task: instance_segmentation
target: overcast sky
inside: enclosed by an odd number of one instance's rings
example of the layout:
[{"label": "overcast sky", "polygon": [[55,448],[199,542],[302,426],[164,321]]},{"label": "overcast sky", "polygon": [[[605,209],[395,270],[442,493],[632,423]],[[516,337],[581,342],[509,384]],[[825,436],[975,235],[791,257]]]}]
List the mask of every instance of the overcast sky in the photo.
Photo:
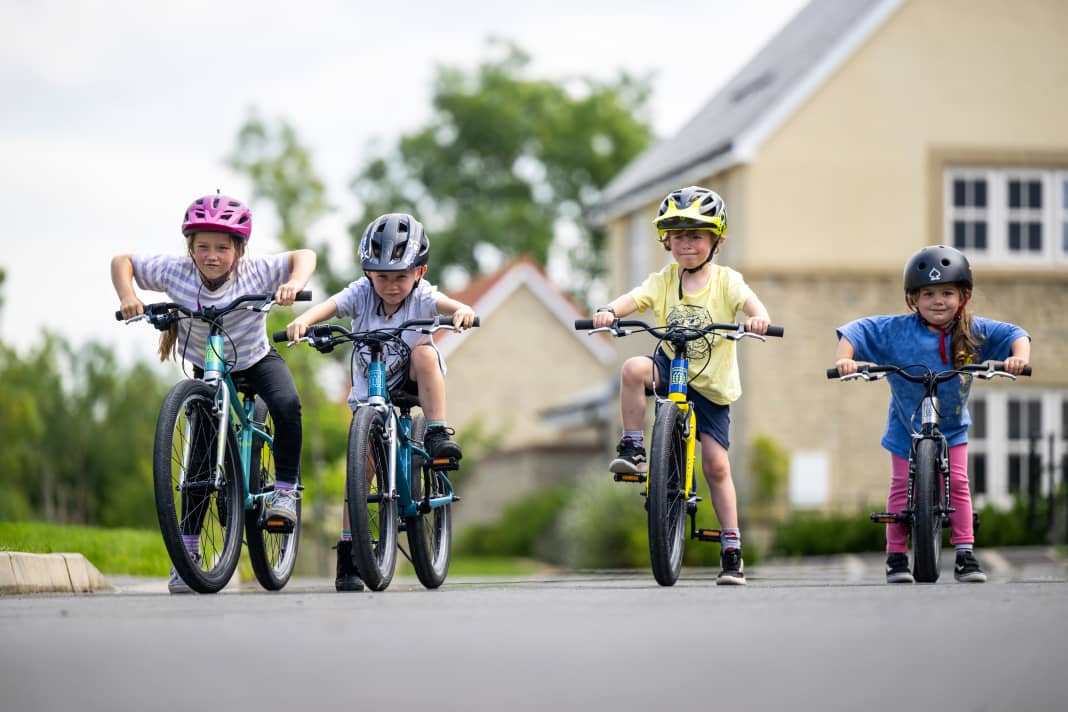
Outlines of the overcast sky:
[{"label": "overcast sky", "polygon": [[[371,141],[387,144],[429,119],[430,84],[436,64],[471,68],[488,58],[486,37],[509,38],[531,55],[534,74],[553,80],[583,75],[608,80],[621,69],[637,74],[656,73],[650,119],[660,137],[676,131],[804,4],[805,0],[669,2],[622,0],[551,0],[547,2],[305,0],[301,3],[266,0],[188,0],[178,3],[113,0],[1,0],[0,9],[0,209],[4,218],[0,265],[7,271],[0,310],[0,339],[22,350],[38,342],[44,328],[65,334],[76,344],[91,339],[113,343],[125,359],[153,357],[156,334],[142,324],[127,326],[113,320],[117,302],[109,277],[109,259],[120,252],[181,252],[179,228],[181,213],[193,198],[216,189],[245,198],[250,186],[223,164],[253,106],[263,118],[288,120],[309,149],[337,213],[315,225],[311,239],[340,243],[357,207],[347,187]],[[254,250],[276,252],[269,205],[255,205]]]}]

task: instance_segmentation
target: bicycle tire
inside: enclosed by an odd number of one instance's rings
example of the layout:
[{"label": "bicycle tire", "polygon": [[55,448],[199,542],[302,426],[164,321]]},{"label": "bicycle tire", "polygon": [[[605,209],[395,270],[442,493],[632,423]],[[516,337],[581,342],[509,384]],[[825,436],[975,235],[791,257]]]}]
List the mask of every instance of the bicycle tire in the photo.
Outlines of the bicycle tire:
[{"label": "bicycle tire", "polygon": [[368,588],[375,591],[385,590],[391,582],[396,564],[398,527],[396,502],[388,488],[389,446],[385,438],[385,416],[377,409],[367,406],[358,408],[354,414],[349,433],[346,473],[346,497],[349,510],[353,557],[360,577]]},{"label": "bicycle tire", "polygon": [[[440,587],[446,578],[451,557],[452,528],[451,523],[451,504],[446,504],[404,519],[412,563],[418,579],[428,590]],[[425,467],[418,467],[417,458],[413,458],[411,477],[411,498],[417,505],[422,498],[425,491],[429,491],[431,497],[444,495],[446,490],[444,473]],[[412,420],[412,439],[422,444],[426,428],[425,418],[421,413]]]},{"label": "bicycle tire", "polygon": [[[239,481],[240,471],[237,460],[237,444],[232,431],[228,433],[224,456],[222,487],[215,487],[213,471],[216,454],[217,418],[214,413],[215,388],[199,380],[183,380],[173,387],[162,404],[155,434],[153,461],[154,490],[158,520],[166,548],[176,571],[190,588],[201,593],[216,593],[229,582],[238,563],[242,540],[243,489]],[[188,553],[183,541],[183,532],[200,535],[197,556]],[[183,469],[187,471],[181,491],[179,486]]]},{"label": "bicycle tire", "polygon": [[[264,498],[258,498],[253,508],[245,510],[245,529],[249,559],[256,578],[265,590],[280,590],[287,584],[294,570],[298,551],[302,517],[300,499],[296,501],[296,522],[291,532],[270,532],[261,525],[268,500]],[[253,433],[249,470],[249,492],[254,495],[273,490],[276,479],[273,443]],[[253,419],[259,429],[273,437],[274,425],[266,404],[262,399],[256,399],[253,411]]]},{"label": "bicycle tire", "polygon": [[913,490],[913,520],[911,528],[914,577],[917,582],[934,583],[939,579],[942,542],[942,518],[940,505],[942,492],[941,479],[938,466],[939,442],[933,439],[921,439],[916,446],[915,480]]},{"label": "bicycle tire", "polygon": [[685,466],[684,440],[682,434],[683,412],[672,403],[664,403],[658,410],[653,424],[648,490],[648,530],[650,559],[654,577],[661,586],[671,586],[677,581],[681,568],[685,544],[686,500],[684,488]]}]

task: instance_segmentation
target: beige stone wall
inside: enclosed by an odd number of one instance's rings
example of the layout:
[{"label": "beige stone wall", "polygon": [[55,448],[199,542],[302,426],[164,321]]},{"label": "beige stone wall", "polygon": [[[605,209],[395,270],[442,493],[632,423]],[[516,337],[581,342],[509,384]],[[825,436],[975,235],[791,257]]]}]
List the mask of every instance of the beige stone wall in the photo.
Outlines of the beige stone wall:
[{"label": "beige stone wall", "polygon": [[499,450],[547,442],[559,437],[540,423],[539,410],[564,403],[579,392],[599,383],[609,372],[576,337],[576,333],[556,318],[528,287],[519,288],[492,313],[483,319],[482,326],[467,333],[463,343],[447,359],[448,420],[459,431],[481,419],[487,432],[500,434]]}]

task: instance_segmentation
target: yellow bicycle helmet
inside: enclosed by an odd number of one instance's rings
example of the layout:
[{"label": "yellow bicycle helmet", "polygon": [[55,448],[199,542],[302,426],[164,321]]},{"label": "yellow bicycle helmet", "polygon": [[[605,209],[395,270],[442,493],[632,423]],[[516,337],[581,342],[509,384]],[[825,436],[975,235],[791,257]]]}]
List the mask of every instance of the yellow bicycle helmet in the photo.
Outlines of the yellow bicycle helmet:
[{"label": "yellow bicycle helmet", "polygon": [[727,230],[727,218],[724,200],[715,192],[701,186],[690,186],[674,191],[665,197],[659,208],[657,217],[653,221],[662,239],[666,230],[693,229],[705,229],[711,231],[715,236],[724,237]]}]

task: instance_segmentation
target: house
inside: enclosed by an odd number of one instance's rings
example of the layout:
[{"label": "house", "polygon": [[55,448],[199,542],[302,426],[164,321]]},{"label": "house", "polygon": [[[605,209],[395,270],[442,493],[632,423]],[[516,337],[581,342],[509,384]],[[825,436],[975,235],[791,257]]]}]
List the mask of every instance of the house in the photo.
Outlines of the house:
[{"label": "house", "polygon": [[475,520],[492,520],[509,500],[560,482],[571,481],[595,462],[606,462],[597,422],[577,420],[562,430],[543,420],[542,414],[606,382],[615,356],[606,338],[591,337],[574,329],[574,319],[589,317],[550,281],[539,265],[524,257],[508,264],[492,274],[476,278],[462,290],[449,295],[472,306],[480,318],[480,327],[460,333],[438,332],[435,342],[447,361],[448,420],[471,451],[473,467],[465,471],[461,494],[465,505],[454,509],[457,528]]},{"label": "house", "polygon": [[[950,244],[962,249],[972,262],[977,283],[973,313],[1019,323],[1032,333],[1034,377],[1014,382],[976,382],[972,392],[971,472],[977,501],[1005,505],[1028,484],[1028,435],[1042,436],[1044,466],[1063,462],[1068,418],[1068,244],[1068,3],[1052,0],[1005,3],[992,0],[816,0],[805,7],[680,130],[634,159],[604,190],[598,216],[606,228],[612,294],[624,293],[666,262],[650,221],[663,197],[674,188],[695,184],[711,187],[725,197],[729,218],[728,241],[717,259],[740,270],[786,332],[785,339],[738,344],[744,394],[732,410],[732,464],[744,500],[749,443],[758,434],[768,434],[791,453],[790,500],[797,507],[857,509],[884,501],[889,481],[889,457],[879,444],[889,397],[885,383],[839,383],[824,376],[833,359],[836,326],[863,315],[904,312],[901,276],[906,259],[925,244]],[[615,365],[647,344],[617,342]]]}]

